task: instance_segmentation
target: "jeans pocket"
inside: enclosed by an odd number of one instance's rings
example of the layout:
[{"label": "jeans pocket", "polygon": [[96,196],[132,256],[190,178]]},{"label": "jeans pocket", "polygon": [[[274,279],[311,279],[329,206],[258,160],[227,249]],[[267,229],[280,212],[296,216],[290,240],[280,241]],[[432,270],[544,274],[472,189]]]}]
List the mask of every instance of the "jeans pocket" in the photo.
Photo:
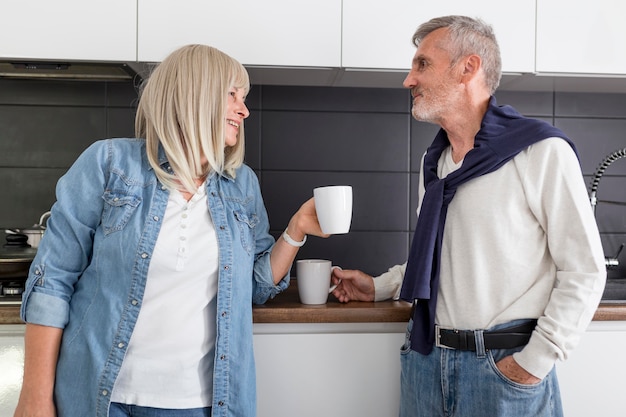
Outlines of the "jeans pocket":
[{"label": "jeans pocket", "polygon": [[541,385],[541,381],[535,384],[523,384],[512,380],[502,373],[496,364],[500,360],[505,357],[509,356],[519,351],[521,349],[518,348],[514,349],[505,349],[491,350],[487,351],[487,355],[490,367],[497,376],[499,378],[505,383],[509,385],[517,388],[528,389],[533,389],[538,387]]},{"label": "jeans pocket", "polygon": [[411,342],[411,334],[413,323],[412,319],[410,319],[407,326],[405,334],[405,339],[403,345],[402,345],[400,350],[401,354],[406,354],[410,352]]}]

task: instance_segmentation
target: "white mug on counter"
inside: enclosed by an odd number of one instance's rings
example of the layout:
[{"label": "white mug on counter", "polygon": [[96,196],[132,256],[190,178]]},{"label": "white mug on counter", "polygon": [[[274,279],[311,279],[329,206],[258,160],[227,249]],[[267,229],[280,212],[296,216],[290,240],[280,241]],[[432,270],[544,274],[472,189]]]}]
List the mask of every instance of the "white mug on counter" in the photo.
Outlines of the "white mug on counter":
[{"label": "white mug on counter", "polygon": [[340,268],[337,266],[332,266],[331,260],[313,259],[305,259],[296,261],[297,273],[297,284],[300,300],[302,304],[318,305],[327,303],[329,293],[335,289],[336,285],[331,286],[331,273],[334,268]]},{"label": "white mug on counter", "polygon": [[318,219],[322,232],[326,234],[341,234],[349,232],[352,215],[352,201],[353,199],[351,186],[328,186],[324,187],[319,187],[314,189],[314,198],[316,211]]}]

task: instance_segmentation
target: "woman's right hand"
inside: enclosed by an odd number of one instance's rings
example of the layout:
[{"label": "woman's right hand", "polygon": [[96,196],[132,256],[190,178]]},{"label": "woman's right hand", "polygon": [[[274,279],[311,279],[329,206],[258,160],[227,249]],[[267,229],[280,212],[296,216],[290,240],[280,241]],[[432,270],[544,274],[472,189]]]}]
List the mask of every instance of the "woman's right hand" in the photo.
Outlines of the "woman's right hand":
[{"label": "woman's right hand", "polygon": [[[56,410],[53,398],[56,366],[63,329],[27,323],[24,338],[25,354],[23,383],[17,407],[13,417],[56,417]],[[64,381],[65,384],[72,381]]]},{"label": "woman's right hand", "polygon": [[346,270],[338,268],[333,268],[331,279],[333,284],[337,284],[337,287],[331,292],[340,302],[359,301],[374,301],[375,289],[372,276],[358,270]]},{"label": "woman's right hand", "polygon": [[28,392],[22,390],[18,404],[13,417],[56,417],[56,409],[52,399],[46,400],[37,400],[35,394],[32,399]]}]

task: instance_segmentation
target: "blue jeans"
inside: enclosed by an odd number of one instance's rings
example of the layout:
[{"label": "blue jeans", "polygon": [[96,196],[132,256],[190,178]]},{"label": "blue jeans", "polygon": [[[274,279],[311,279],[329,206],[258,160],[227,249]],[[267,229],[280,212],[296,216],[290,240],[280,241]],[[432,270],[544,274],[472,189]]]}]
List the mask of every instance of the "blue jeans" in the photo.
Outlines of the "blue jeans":
[{"label": "blue jeans", "polygon": [[211,407],[188,409],[163,409],[116,403],[111,403],[109,410],[109,417],[211,417]]},{"label": "blue jeans", "polygon": [[[495,364],[501,359],[523,348],[490,350],[483,352],[464,351],[435,347],[429,355],[423,355],[410,349],[410,321],[406,342],[401,351],[401,394],[400,417],[520,417],[524,416],[541,417],[563,417],[559,388],[555,368],[539,383],[534,385],[525,385],[513,382],[500,373]],[[509,323],[499,327],[507,327],[513,324]]]}]

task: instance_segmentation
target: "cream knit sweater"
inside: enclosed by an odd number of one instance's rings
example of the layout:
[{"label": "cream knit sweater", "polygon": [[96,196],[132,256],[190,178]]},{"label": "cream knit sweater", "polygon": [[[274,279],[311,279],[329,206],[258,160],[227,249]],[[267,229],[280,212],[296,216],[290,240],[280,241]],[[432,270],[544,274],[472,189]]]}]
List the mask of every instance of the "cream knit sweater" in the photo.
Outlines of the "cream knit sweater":
[{"label": "cream knit sweater", "polygon": [[[532,145],[496,171],[470,181],[459,187],[449,207],[443,238],[439,295],[436,313],[436,323],[443,327],[461,329],[484,329],[516,319],[538,318],[538,324],[526,348],[514,355],[515,360],[534,376],[542,378],[551,370],[557,359],[565,360],[592,319],[601,297],[606,278],[603,249],[578,161],[569,144],[558,138],[550,138]],[[389,271],[375,278],[376,300],[398,299],[406,264],[391,267]],[[438,176],[443,177],[461,165],[453,162],[448,148],[439,159]],[[420,175],[419,203],[424,195],[423,181]]]}]

